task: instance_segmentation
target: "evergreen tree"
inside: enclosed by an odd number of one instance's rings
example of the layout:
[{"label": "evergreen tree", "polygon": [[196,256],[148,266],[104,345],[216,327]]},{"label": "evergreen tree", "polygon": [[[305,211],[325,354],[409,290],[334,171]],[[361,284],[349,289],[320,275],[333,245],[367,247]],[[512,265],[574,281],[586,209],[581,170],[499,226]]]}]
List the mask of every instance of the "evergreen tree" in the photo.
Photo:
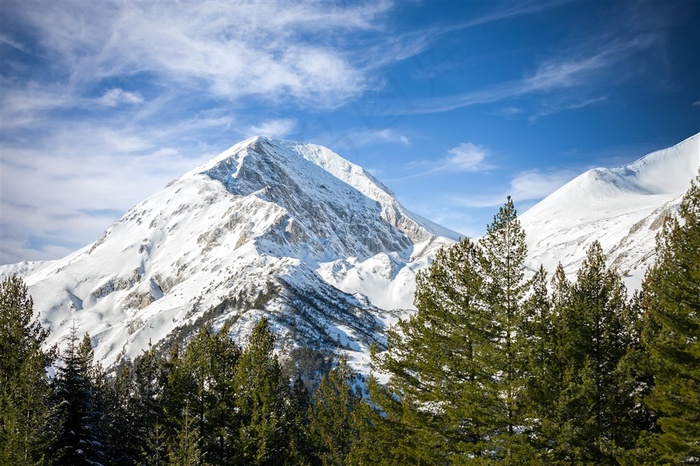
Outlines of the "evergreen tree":
[{"label": "evergreen tree", "polygon": [[[529,398],[533,419],[539,419],[534,438],[538,457],[546,464],[556,464],[556,460],[567,457],[569,446],[564,442],[560,442],[567,420],[566,399],[563,395],[567,370],[565,354],[565,336],[569,327],[575,328],[579,321],[572,321],[573,314],[567,311],[571,298],[572,285],[566,277],[562,264],[560,262],[551,281],[552,294],[547,304],[542,296],[541,284],[536,278],[534,289],[536,290],[531,298],[532,306],[542,306],[542,317],[535,326],[534,333],[537,341],[533,350]],[[548,313],[550,317],[544,317]]]},{"label": "evergreen tree", "polygon": [[646,324],[641,338],[648,351],[650,368],[653,375],[654,386],[651,394],[646,400],[649,407],[658,411],[661,432],[655,435],[651,444],[654,455],[659,464],[700,464],[700,175],[684,197],[680,207],[680,219],[668,219],[657,239],[657,263],[649,270],[643,285],[643,307],[646,313]]},{"label": "evergreen tree", "polygon": [[192,466],[202,464],[202,453],[200,447],[202,442],[200,434],[197,428],[197,419],[191,416],[188,405],[186,404],[182,419],[175,438],[170,448],[168,457],[170,466]]},{"label": "evergreen tree", "polygon": [[394,464],[433,464],[443,462],[453,462],[462,457],[489,457],[496,454],[490,442],[494,435],[493,418],[501,403],[494,377],[496,367],[494,343],[497,333],[491,309],[485,305],[483,297],[484,283],[481,271],[482,257],[479,248],[469,240],[464,240],[450,248],[439,251],[429,270],[418,274],[415,301],[418,311],[407,320],[403,320],[387,332],[387,351],[372,358],[379,370],[391,376],[385,389],[375,384],[370,386],[370,398],[383,414],[376,432],[392,440],[381,439],[385,461]]},{"label": "evergreen tree", "polygon": [[606,269],[605,258],[599,243],[595,241],[588,250],[587,257],[577,275],[577,280],[571,289],[568,302],[564,304],[560,318],[562,322],[560,346],[560,356],[564,370],[563,388],[559,402],[561,428],[557,440],[559,447],[558,461],[597,464],[617,464],[616,458],[624,449],[633,446],[634,429],[629,414],[634,408],[631,390],[633,385],[628,378],[629,374],[620,366],[631,344],[631,331],[628,318],[629,312],[625,289],[620,277],[615,271]]},{"label": "evergreen tree", "polygon": [[[551,427],[556,418],[556,404],[561,388],[561,372],[558,357],[558,335],[553,305],[548,292],[547,275],[542,266],[531,279],[531,293],[524,304],[528,318],[524,325],[524,335],[527,347],[524,375],[526,388],[520,400],[524,418],[524,423],[528,427],[528,441],[532,446],[531,457],[546,458],[545,453],[552,445]],[[563,269],[557,273],[563,274]]]},{"label": "evergreen tree", "polygon": [[[229,338],[229,326],[224,326],[219,333],[211,333],[206,328],[201,330],[185,350],[181,358],[175,355],[171,356],[168,381],[163,390],[163,407],[156,406],[149,425],[160,422],[158,415],[162,409],[170,427],[170,436],[176,435],[176,430],[182,430],[186,410],[196,424],[200,444],[198,449],[209,464],[231,464],[238,455],[235,448],[240,422],[240,417],[235,409],[234,375],[240,352]],[[156,376],[148,377],[155,390],[162,390],[157,385],[164,376],[164,372]],[[152,393],[144,399],[159,400],[161,395]]]},{"label": "evergreen tree", "polygon": [[93,365],[91,343],[87,334],[78,345],[77,329],[73,326],[69,335],[66,351],[61,357],[62,365],[58,368],[54,386],[54,394],[60,431],[52,448],[52,456],[57,463],[76,465],[101,464],[105,459],[104,445],[100,428],[102,424],[96,375]]},{"label": "evergreen tree", "polygon": [[315,464],[316,457],[309,430],[311,401],[308,390],[300,375],[294,381],[291,387],[289,401],[286,405],[285,419],[287,420],[285,429],[288,433],[289,443],[289,450],[286,464],[291,465],[308,465]]},{"label": "evergreen tree", "polygon": [[340,466],[347,463],[347,459],[353,445],[357,440],[358,432],[355,417],[361,398],[354,389],[355,375],[348,366],[346,360],[342,359],[339,366],[331,371],[323,377],[319,386],[314,395],[313,402],[309,414],[310,420],[309,431],[311,439],[315,446],[320,462],[324,466]]},{"label": "evergreen tree", "polygon": [[235,371],[234,380],[236,397],[235,407],[241,418],[241,426],[236,446],[240,457],[241,464],[256,465],[275,465],[287,462],[289,453],[289,432],[285,431],[287,423],[285,406],[289,398],[289,384],[281,376],[280,364],[274,354],[274,336],[270,330],[268,320],[262,317],[253,330],[246,347],[242,353]]},{"label": "evergreen tree", "polygon": [[132,395],[136,389],[133,376],[133,367],[130,362],[125,362],[120,369],[106,391],[105,416],[105,426],[106,446],[109,463],[113,465],[132,465],[139,462],[143,432],[139,432],[136,421],[136,411],[133,406]]},{"label": "evergreen tree", "polygon": [[525,233],[521,227],[513,201],[509,196],[505,205],[500,208],[493,221],[487,228],[487,233],[480,243],[483,250],[482,270],[484,275],[485,301],[491,311],[495,333],[491,342],[493,346],[493,376],[496,382],[500,402],[495,405],[496,409],[491,418],[494,445],[498,445],[499,455],[507,461],[520,461],[516,458],[526,454],[522,443],[522,430],[525,426],[524,411],[521,401],[525,383],[529,377],[525,374],[531,340],[526,333],[528,318],[525,313],[528,308],[523,305],[528,286],[524,276],[525,268],[524,264],[527,251],[525,240]]},{"label": "evergreen tree", "polygon": [[50,409],[49,397],[50,389],[45,370],[53,361],[53,351],[44,350],[43,346],[49,334],[33,316],[33,302],[23,281],[15,275],[0,282],[0,464],[44,464],[46,459],[44,454],[51,430],[49,425]]}]

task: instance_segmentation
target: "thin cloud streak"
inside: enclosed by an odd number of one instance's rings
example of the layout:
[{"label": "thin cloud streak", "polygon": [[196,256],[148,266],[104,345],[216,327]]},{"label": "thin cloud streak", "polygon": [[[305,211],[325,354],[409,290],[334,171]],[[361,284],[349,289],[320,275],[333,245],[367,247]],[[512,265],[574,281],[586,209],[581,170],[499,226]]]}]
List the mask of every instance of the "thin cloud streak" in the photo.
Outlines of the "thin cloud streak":
[{"label": "thin cloud streak", "polygon": [[[612,71],[636,52],[657,46],[657,38],[653,36],[618,38],[597,47],[593,44],[565,53],[566,58],[555,58],[541,63],[535,72],[520,79],[505,82],[459,95],[420,101],[414,101],[415,109],[412,114],[428,114],[445,112],[474,105],[487,104],[534,94],[543,94],[579,88],[584,92],[588,89],[595,89],[603,83],[609,87],[611,83],[630,79],[634,75],[616,74]],[[595,53],[589,55],[590,48],[597,49]],[[576,98],[582,98],[578,94]]]}]

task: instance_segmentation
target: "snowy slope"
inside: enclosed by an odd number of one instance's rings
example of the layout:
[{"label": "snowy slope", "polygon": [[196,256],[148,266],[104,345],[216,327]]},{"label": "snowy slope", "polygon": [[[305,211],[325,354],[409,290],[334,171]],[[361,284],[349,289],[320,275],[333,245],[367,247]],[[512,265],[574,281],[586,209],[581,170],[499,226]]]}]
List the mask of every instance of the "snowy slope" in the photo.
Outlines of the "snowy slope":
[{"label": "snowy slope", "polygon": [[527,234],[530,267],[538,267],[541,263],[551,273],[560,261],[569,275],[573,276],[580,266],[591,243],[595,240],[599,240],[611,263],[622,273],[629,288],[639,288],[647,267],[653,262],[655,237],[665,217],[676,213],[682,196],[688,189],[700,166],[700,134],[696,134],[675,146],[649,154],[626,166],[615,168],[596,168],[585,173],[571,181],[530,209],[521,216],[521,222]]},{"label": "snowy slope", "polygon": [[323,147],[256,137],[242,142],[169,184],[165,189],[131,209],[96,242],[59,261],[0,267],[0,273],[20,272],[26,278],[38,312],[52,330],[51,341],[62,342],[74,321],[78,330],[92,335],[96,355],[107,367],[125,357],[135,357],[146,345],[188,340],[201,325],[220,326],[227,320],[234,323],[232,333],[243,338],[261,314],[269,316],[283,348],[300,344],[348,348],[358,367],[365,363],[370,343],[382,339],[384,326],[412,307],[415,271],[426,266],[439,247],[457,238],[457,234],[423,220],[402,208],[390,191],[365,171]]}]

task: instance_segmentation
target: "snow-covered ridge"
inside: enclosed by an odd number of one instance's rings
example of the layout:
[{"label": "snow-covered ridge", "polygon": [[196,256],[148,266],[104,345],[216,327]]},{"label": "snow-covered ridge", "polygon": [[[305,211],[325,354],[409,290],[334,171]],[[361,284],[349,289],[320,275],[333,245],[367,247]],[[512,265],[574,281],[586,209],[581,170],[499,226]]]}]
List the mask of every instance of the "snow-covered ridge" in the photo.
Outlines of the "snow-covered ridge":
[{"label": "snow-covered ridge", "polygon": [[541,263],[551,272],[560,261],[569,274],[573,274],[580,266],[588,248],[594,240],[600,241],[612,264],[624,274],[629,287],[638,288],[645,270],[653,260],[654,238],[665,216],[674,214],[682,196],[688,189],[700,166],[700,134],[696,134],[673,147],[654,152],[622,167],[592,169],[563,186],[522,215],[521,222],[527,234],[530,266],[536,267]]},{"label": "snow-covered ridge", "polygon": [[227,320],[233,323],[233,333],[243,338],[260,315],[268,315],[284,349],[299,344],[348,348],[358,368],[367,362],[369,344],[382,338],[384,326],[412,308],[415,273],[428,265],[438,248],[453,240],[435,234],[435,230],[451,233],[407,212],[384,186],[365,171],[323,147],[256,137],[242,142],[170,183],[167,187],[134,207],[105,231],[100,240],[60,260],[45,264],[29,264],[3,268],[9,273],[15,271],[23,274],[42,318],[52,331],[51,342],[61,342],[75,320],[76,327],[92,335],[96,355],[107,367],[123,357],[135,357],[148,345],[187,340],[202,325],[217,327]]}]

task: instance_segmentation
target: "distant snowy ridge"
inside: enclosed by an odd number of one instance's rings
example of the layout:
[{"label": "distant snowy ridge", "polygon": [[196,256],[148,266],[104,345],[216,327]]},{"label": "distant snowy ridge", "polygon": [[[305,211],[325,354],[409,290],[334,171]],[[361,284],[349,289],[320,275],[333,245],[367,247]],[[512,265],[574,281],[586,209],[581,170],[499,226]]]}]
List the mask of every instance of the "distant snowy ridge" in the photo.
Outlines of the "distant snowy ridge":
[{"label": "distant snowy ridge", "polygon": [[629,288],[638,288],[648,267],[654,260],[655,237],[665,217],[676,213],[682,196],[689,188],[700,167],[700,134],[697,134],[672,147],[649,154],[630,164],[616,168],[598,168],[590,170],[571,181],[531,208],[520,217],[526,233],[529,252],[529,265],[534,268],[542,264],[552,273],[560,261],[571,277],[580,266],[591,243],[598,239],[609,257],[609,262],[622,273]]},{"label": "distant snowy ridge", "polygon": [[302,345],[345,348],[356,368],[366,367],[370,343],[382,340],[385,327],[412,308],[416,271],[427,267],[437,250],[459,235],[409,213],[382,184],[365,171],[323,147],[256,137],[242,142],[170,183],[166,188],[136,206],[106,230],[98,241],[58,261],[2,267],[0,273],[18,272],[24,276],[38,312],[52,331],[51,342],[61,342],[74,322],[80,331],[91,334],[97,356],[107,367],[125,357],[134,358],[148,345],[188,340],[203,325],[218,327],[225,321],[233,322],[233,335],[244,339],[260,315],[268,316],[283,348]]}]

